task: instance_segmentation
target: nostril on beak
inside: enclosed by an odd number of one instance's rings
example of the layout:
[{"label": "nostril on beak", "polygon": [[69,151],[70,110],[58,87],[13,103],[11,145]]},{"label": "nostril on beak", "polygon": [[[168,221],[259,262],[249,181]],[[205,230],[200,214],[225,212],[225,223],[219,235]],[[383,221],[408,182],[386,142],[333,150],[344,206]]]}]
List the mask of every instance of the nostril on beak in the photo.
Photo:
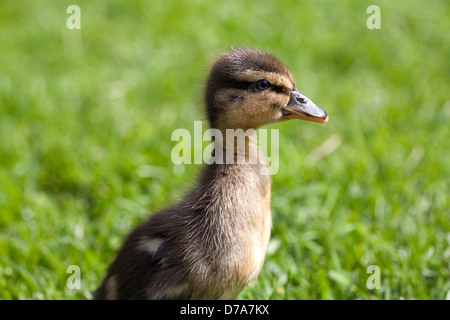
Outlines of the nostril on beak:
[{"label": "nostril on beak", "polygon": [[299,103],[304,104],[307,102],[306,99],[305,99],[301,97],[297,97],[297,99],[296,99]]}]

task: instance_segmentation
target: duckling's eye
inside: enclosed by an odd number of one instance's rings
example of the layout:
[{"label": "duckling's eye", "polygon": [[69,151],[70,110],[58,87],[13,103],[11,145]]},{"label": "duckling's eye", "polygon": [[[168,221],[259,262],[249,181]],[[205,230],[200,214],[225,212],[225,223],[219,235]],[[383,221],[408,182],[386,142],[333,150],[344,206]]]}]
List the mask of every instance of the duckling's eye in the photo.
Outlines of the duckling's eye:
[{"label": "duckling's eye", "polygon": [[255,82],[256,89],[257,88],[259,90],[264,91],[268,89],[271,85],[270,82],[264,79],[261,79]]}]

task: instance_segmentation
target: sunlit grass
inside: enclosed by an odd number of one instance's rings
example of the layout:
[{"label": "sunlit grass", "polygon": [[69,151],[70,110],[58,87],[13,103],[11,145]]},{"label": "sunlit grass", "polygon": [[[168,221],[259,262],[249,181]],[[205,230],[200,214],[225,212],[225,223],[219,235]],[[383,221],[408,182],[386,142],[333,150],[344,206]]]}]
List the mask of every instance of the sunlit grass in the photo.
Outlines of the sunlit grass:
[{"label": "sunlit grass", "polygon": [[[444,299],[450,292],[449,128],[450,100],[448,95],[450,39],[450,7],[447,1],[375,1],[381,7],[381,30],[368,30],[366,8],[374,1],[304,1],[296,4],[262,0],[207,3],[189,1],[165,2],[77,1],[82,13],[81,31],[66,29],[68,1],[1,1],[0,8],[0,299],[84,299],[97,288],[125,235],[148,214],[168,204],[190,185],[196,168],[179,169],[171,161],[171,132],[177,128],[192,129],[194,120],[204,119],[202,108],[202,84],[211,61],[217,53],[232,46],[245,45],[273,51],[292,69],[299,89],[329,113],[330,121],[324,125],[295,121],[269,126],[280,129],[280,169],[273,177],[272,198],[273,231],[266,261],[259,279],[244,290],[239,299]],[[66,289],[69,265],[81,267],[81,290]],[[369,290],[366,285],[369,265],[380,267],[382,288]],[[319,152],[324,144],[327,152]]]}]

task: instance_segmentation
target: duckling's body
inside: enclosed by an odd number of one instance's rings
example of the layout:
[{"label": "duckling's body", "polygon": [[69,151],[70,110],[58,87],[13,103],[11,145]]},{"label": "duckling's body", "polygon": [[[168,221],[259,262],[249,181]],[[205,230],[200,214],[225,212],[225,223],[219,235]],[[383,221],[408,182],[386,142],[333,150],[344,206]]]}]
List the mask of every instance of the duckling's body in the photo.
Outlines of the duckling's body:
[{"label": "duckling's body", "polygon": [[[127,238],[116,259],[109,268],[107,276],[96,294],[95,299],[234,299],[248,282],[257,277],[263,264],[271,228],[270,194],[271,190],[271,178],[265,158],[258,151],[250,138],[243,148],[235,145],[232,150],[233,163],[215,163],[204,166],[196,185],[179,204],[161,211],[151,216],[148,221],[137,227]],[[251,129],[272,122],[281,121],[285,117],[290,118],[296,109],[292,107],[292,91],[296,90],[292,77],[279,60],[268,54],[249,49],[237,49],[220,57],[214,65],[208,82],[206,99],[209,123],[225,135],[226,129]],[[277,94],[272,94],[263,86],[254,87],[255,78],[258,82],[263,77],[271,76],[270,85],[277,89]],[[257,64],[261,59],[281,65],[271,70],[261,70]],[[224,141],[216,143],[216,150],[223,149],[224,158],[228,150]],[[258,118],[258,101],[262,101],[260,108],[266,112]],[[256,163],[247,160],[256,155]],[[322,123],[328,119],[322,115]],[[231,57],[235,62],[227,62]],[[249,119],[245,121],[246,113]]]},{"label": "duckling's body", "polygon": [[230,165],[225,164],[205,167],[195,189],[187,196],[186,201],[153,215],[149,220],[134,230],[128,237],[117,259],[112,265],[107,279],[95,298],[118,299],[234,299],[248,281],[257,276],[263,264],[265,251],[270,235],[271,222],[270,205],[270,191],[271,179],[269,175],[259,175],[259,165]]}]

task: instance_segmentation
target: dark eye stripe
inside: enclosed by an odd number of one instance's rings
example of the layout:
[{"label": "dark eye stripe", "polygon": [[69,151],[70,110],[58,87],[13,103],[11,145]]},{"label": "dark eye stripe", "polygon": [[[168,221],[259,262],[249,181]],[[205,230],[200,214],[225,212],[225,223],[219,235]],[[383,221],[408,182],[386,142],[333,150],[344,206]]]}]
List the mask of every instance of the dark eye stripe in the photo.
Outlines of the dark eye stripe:
[{"label": "dark eye stripe", "polygon": [[[242,81],[232,79],[228,79],[224,80],[224,79],[217,84],[217,89],[222,88],[227,88],[241,90],[247,90],[251,88],[254,84],[254,82],[250,82]],[[289,89],[283,86],[279,86],[271,84],[271,87],[267,90],[272,90],[278,93],[282,94],[289,95]]]},{"label": "dark eye stripe", "polygon": [[289,89],[285,88],[287,87],[281,86],[276,86],[274,84],[272,88],[275,92],[287,95],[289,95]]},{"label": "dark eye stripe", "polygon": [[249,82],[248,82],[229,79],[230,80],[226,80],[221,83],[220,87],[225,88],[229,88],[241,90],[246,90],[253,84]]}]

